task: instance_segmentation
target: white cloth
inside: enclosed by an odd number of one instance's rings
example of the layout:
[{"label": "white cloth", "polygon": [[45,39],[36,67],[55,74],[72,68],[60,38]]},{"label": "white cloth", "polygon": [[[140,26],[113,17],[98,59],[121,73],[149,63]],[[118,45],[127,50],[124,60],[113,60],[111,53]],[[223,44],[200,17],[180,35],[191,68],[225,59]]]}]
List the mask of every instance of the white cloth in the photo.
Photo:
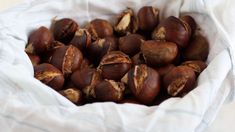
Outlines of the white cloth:
[{"label": "white cloth", "polygon": [[[235,39],[235,21],[234,12],[235,2],[231,0],[210,0],[206,1],[200,0],[143,0],[49,0],[29,0],[13,8],[0,13],[0,132],[7,132],[13,131],[22,132],[75,132],[79,131],[84,132],[107,132],[105,131],[114,132],[176,132],[199,132],[204,130],[214,119],[219,109],[225,100],[234,100],[234,77],[235,73],[234,64],[234,50],[233,46]],[[172,98],[157,106],[148,107],[140,105],[128,104],[102,103],[96,103],[78,107],[69,102],[69,101],[37,80],[33,78],[33,68],[24,51],[28,36],[31,31],[42,25],[49,27],[53,18],[57,15],[57,19],[65,17],[69,17],[75,20],[82,26],[88,21],[97,17],[107,19],[114,22],[115,15],[119,13],[127,7],[131,7],[136,11],[144,5],[151,5],[160,9],[160,18],[162,19],[171,15],[178,16],[179,12],[191,14],[200,26],[203,34],[207,37],[210,43],[210,53],[208,59],[209,67],[199,76],[197,88],[188,94],[183,98]]]}]

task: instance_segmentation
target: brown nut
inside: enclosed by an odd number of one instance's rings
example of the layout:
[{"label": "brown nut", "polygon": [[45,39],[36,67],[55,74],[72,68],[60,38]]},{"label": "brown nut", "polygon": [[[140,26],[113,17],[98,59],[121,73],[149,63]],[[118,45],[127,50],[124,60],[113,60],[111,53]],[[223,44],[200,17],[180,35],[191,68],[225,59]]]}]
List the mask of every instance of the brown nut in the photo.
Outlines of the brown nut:
[{"label": "brown nut", "polygon": [[58,41],[53,41],[53,46],[50,50],[46,52],[42,55],[41,54],[42,62],[46,63],[50,63],[51,57],[52,59],[52,56],[56,50],[57,49],[62,46],[64,46],[64,44]]},{"label": "brown nut", "polygon": [[28,56],[31,61],[32,65],[35,66],[39,64],[40,62],[40,57],[36,55],[29,53],[27,53]]},{"label": "brown nut", "polygon": [[142,53],[140,52],[138,53],[131,58],[132,62],[133,67],[134,65],[145,64],[145,58],[144,58]]},{"label": "brown nut", "polygon": [[99,38],[103,38],[108,37],[113,35],[113,30],[112,26],[108,21],[101,19],[95,19],[91,21],[86,27],[90,33],[92,37],[93,40],[97,40]]},{"label": "brown nut", "polygon": [[207,66],[207,64],[205,62],[201,61],[188,61],[184,62],[180,65],[187,66],[193,69],[196,75],[199,75]]},{"label": "brown nut", "polygon": [[105,80],[101,82],[95,86],[95,91],[94,89],[96,98],[97,99],[100,101],[112,101],[116,102],[122,100],[124,89],[125,91],[125,87],[123,83],[112,81],[114,80],[109,80],[105,79]]},{"label": "brown nut", "polygon": [[188,23],[189,27],[190,25],[192,35],[194,35],[197,27],[197,25],[193,17],[189,16],[190,15],[187,15],[180,17],[180,19],[187,23]]},{"label": "brown nut", "polygon": [[138,34],[129,34],[127,35],[119,38],[119,50],[130,56],[132,56],[138,53],[139,51],[140,53],[140,48],[142,43],[144,39],[145,38]]},{"label": "brown nut", "polygon": [[117,50],[118,47],[117,40],[115,37],[105,37],[107,38],[99,39],[98,39],[91,44],[88,48],[89,58],[93,63],[98,64],[99,64],[100,61],[104,55],[111,51]]},{"label": "brown nut", "polygon": [[89,60],[85,58],[82,60],[82,62],[80,68],[80,69],[84,69],[87,68],[92,67],[92,66]]},{"label": "brown nut", "polygon": [[147,64],[153,66],[159,66],[168,64],[172,62],[176,57],[178,53],[178,49],[176,44],[171,42],[166,42],[151,40],[147,41],[145,41],[141,47],[141,52],[142,52],[144,57]]},{"label": "brown nut", "polygon": [[52,48],[53,37],[51,33],[48,29],[48,28],[42,26],[42,27],[39,28],[31,33],[28,40],[28,44],[25,50],[28,53],[40,55],[44,54],[44,53]]},{"label": "brown nut", "polygon": [[103,78],[111,80],[119,81],[129,70],[131,67],[131,60],[127,55],[120,51],[111,51],[103,57],[100,63],[99,68],[103,77]]},{"label": "brown nut", "polygon": [[68,75],[72,73],[74,71],[78,69],[79,69],[83,59],[83,56],[79,49],[78,49],[72,45],[68,45],[70,46],[62,46],[57,49],[56,50],[52,56],[50,63],[56,67],[61,70],[64,75]]},{"label": "brown nut", "polygon": [[70,43],[76,47],[81,51],[82,51],[84,54],[87,48],[91,43],[91,36],[89,32],[85,29],[78,29],[75,33],[74,37],[73,38]]},{"label": "brown nut", "polygon": [[122,82],[127,83],[128,86],[131,90],[137,99],[142,103],[147,104],[151,104],[155,98],[158,94],[160,90],[160,77],[157,71],[151,68],[144,64],[140,64],[142,65],[137,65],[130,70],[122,79]]},{"label": "brown nut", "polygon": [[179,47],[179,48],[183,48],[187,46],[191,36],[191,30],[189,25],[183,21],[173,16],[171,16],[161,22],[159,24],[154,30],[152,34],[152,38],[156,40],[163,40],[176,43]]},{"label": "brown nut", "polygon": [[68,44],[74,36],[75,33],[79,26],[78,25],[75,21],[69,18],[64,18],[62,19],[61,19],[55,22],[53,29],[53,32],[55,40],[57,40],[65,44]]},{"label": "brown nut", "polygon": [[78,70],[74,72],[71,76],[71,80],[76,86],[77,87],[81,88],[82,90],[88,98],[93,97],[94,99],[95,95],[94,92],[94,88],[102,79],[100,74],[96,69],[90,68],[86,68],[84,69]]},{"label": "brown nut", "polygon": [[187,46],[183,53],[183,56],[184,60],[200,60],[205,61],[207,59],[209,52],[209,44],[206,38],[203,36],[199,34],[195,35],[192,39],[192,42]]},{"label": "brown nut", "polygon": [[34,77],[39,80],[43,83],[49,86],[55,90],[60,90],[63,86],[64,82],[64,78],[63,75],[60,70],[57,69],[57,68],[50,64],[44,63],[39,65],[38,65],[34,67]]},{"label": "brown nut", "polygon": [[172,70],[165,75],[163,79],[164,87],[167,91],[169,95],[174,96],[182,96],[186,94],[192,90],[193,89],[194,89],[196,82],[196,76],[192,68],[191,68],[187,66],[179,66],[172,69]]},{"label": "brown nut", "polygon": [[158,72],[161,77],[165,77],[163,76],[165,75],[169,72],[174,68],[176,67],[172,64],[168,64],[168,65],[160,67],[155,68]]},{"label": "brown nut", "polygon": [[136,16],[134,15],[134,11],[131,9],[129,8],[125,10],[119,15],[118,15],[116,24],[115,25],[114,29],[118,34],[125,35],[128,33],[135,33],[138,29],[138,20]]},{"label": "brown nut", "polygon": [[79,89],[73,88],[69,88],[64,90],[59,91],[59,93],[65,97],[73,103],[79,105],[81,105],[83,101],[83,98],[82,93]]},{"label": "brown nut", "polygon": [[139,28],[144,31],[151,31],[158,25],[159,21],[159,11],[158,9],[151,6],[146,6],[142,7],[139,11],[137,17],[138,15],[139,24]]}]

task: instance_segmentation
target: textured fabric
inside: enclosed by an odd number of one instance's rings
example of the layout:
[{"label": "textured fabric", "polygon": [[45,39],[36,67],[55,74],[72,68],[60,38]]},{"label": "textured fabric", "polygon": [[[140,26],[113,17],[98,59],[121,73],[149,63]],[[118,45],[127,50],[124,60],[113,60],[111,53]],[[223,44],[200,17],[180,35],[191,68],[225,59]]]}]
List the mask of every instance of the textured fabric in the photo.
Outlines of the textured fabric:
[{"label": "textured fabric", "polygon": [[[235,73],[234,66],[234,43],[235,27],[234,10],[235,2],[231,0],[210,0],[206,1],[200,0],[143,0],[49,0],[29,0],[13,8],[0,13],[0,115],[0,131],[9,132],[9,131],[26,132],[75,132],[79,131],[84,132],[121,132],[176,132],[199,132],[204,130],[214,119],[219,109],[226,99],[230,101],[234,99],[234,77]],[[30,32],[42,25],[49,27],[53,18],[59,19],[64,17],[68,17],[72,18],[78,22],[80,26],[84,26],[86,22],[98,17],[110,20],[114,23],[115,15],[119,13],[127,7],[131,7],[136,11],[144,5],[151,5],[160,9],[160,18],[163,19],[171,15],[178,16],[180,12],[185,14],[189,14],[194,17],[201,28],[201,33],[207,37],[210,43],[210,51],[207,62],[208,66],[199,77],[197,88],[188,94],[183,98],[172,98],[165,101],[158,106],[146,107],[146,106],[130,104],[100,103],[89,104],[79,107],[75,106],[66,99],[37,80],[33,78],[33,68],[29,59],[24,52],[25,45],[27,44],[27,38]]]}]

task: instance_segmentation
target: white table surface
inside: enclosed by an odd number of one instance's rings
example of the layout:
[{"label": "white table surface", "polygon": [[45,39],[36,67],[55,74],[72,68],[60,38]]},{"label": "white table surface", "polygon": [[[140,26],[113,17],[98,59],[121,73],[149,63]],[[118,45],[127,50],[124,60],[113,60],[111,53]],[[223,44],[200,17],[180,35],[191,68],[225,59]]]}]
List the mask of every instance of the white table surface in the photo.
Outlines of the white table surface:
[{"label": "white table surface", "polygon": [[[208,128],[205,132],[235,132],[235,102],[231,102],[233,103],[226,104],[222,107],[217,116],[215,120]],[[0,11],[4,10],[15,5],[19,3],[24,0],[1,0],[0,5]]]}]

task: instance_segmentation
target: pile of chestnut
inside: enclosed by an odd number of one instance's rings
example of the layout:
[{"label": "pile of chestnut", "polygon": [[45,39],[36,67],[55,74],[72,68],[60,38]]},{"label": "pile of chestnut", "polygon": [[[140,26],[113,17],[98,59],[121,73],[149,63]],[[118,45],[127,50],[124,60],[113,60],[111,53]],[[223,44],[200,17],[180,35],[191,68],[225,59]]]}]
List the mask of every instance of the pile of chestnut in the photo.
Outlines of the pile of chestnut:
[{"label": "pile of chestnut", "polygon": [[151,6],[143,6],[136,15],[129,7],[116,17],[116,23],[113,25],[106,20],[102,19],[95,19],[86,24],[84,27],[80,27],[77,22],[69,18],[65,18],[53,21],[50,30],[43,26],[30,33],[27,45],[25,51],[28,55],[34,67],[34,77],[55,90],[77,105],[82,105],[88,103],[104,101],[112,101],[118,103],[133,103],[149,105],[156,105],[170,97],[182,97],[195,88],[199,74],[207,67],[204,61],[206,60],[209,52],[209,45],[207,39],[199,33],[198,27],[195,21],[192,17],[187,15],[179,17],[170,16],[159,22],[159,10]]}]

